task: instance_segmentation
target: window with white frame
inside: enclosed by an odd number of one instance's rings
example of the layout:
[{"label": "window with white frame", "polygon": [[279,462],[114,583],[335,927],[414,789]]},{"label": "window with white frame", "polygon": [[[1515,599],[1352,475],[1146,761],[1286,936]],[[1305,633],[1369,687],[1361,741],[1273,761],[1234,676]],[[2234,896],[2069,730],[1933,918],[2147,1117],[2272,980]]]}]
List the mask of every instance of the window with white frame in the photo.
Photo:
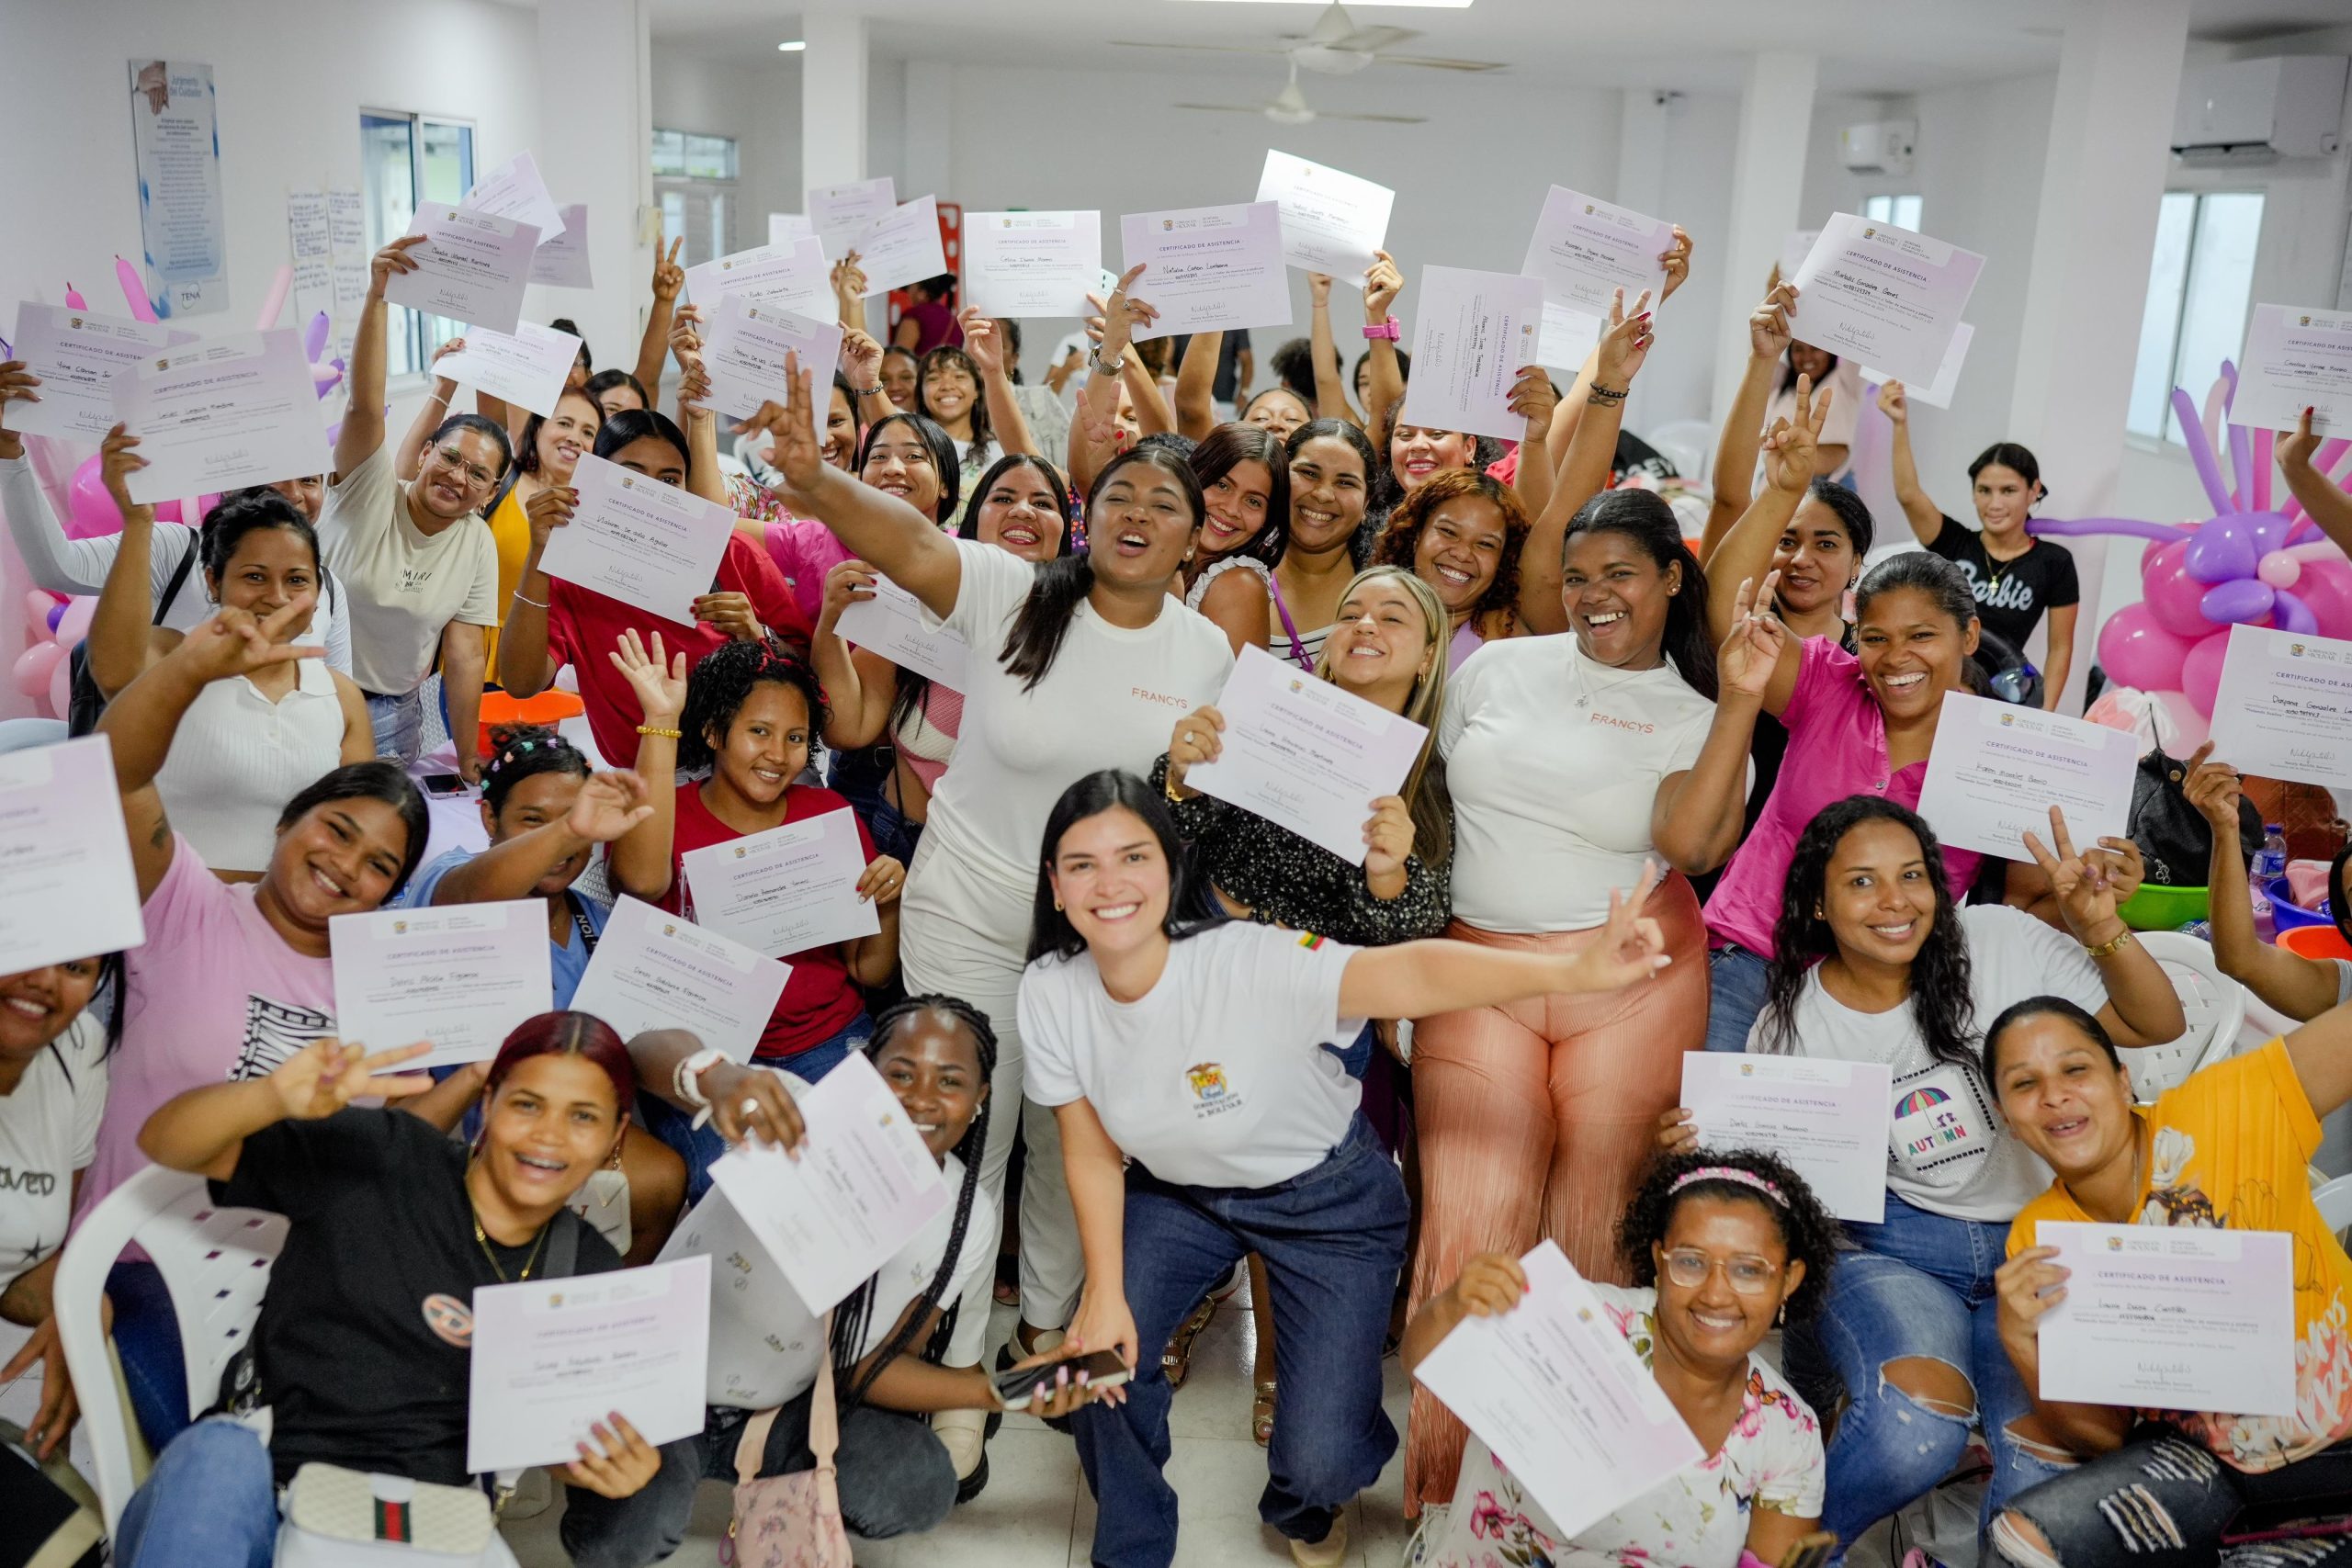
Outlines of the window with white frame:
[{"label": "window with white frame", "polygon": [[655,190],[667,236],[685,238],[680,262],[688,267],[730,254],[736,249],[735,227],[738,206],[738,141],[729,137],[658,129],[652,134],[651,162]]},{"label": "window with white frame", "polygon": [[[470,123],[406,113],[368,110],[361,113],[362,196],[367,245],[370,254],[410,230],[419,202],[458,203],[474,184],[474,130]],[[395,305],[389,306],[387,374],[396,376],[420,372],[429,366],[434,350],[463,331],[462,322]]]},{"label": "window with white frame", "polygon": [[2238,353],[2247,318],[2265,201],[2260,192],[2168,193],[2163,196],[2127,417],[2127,430],[2139,436],[2179,444],[2181,427],[2171,402],[2172,389],[2182,388],[2200,408],[2223,360]]},{"label": "window with white frame", "polygon": [[1872,196],[1865,199],[1863,216],[1869,220],[1916,231],[1920,231],[1923,197],[1917,194]]}]

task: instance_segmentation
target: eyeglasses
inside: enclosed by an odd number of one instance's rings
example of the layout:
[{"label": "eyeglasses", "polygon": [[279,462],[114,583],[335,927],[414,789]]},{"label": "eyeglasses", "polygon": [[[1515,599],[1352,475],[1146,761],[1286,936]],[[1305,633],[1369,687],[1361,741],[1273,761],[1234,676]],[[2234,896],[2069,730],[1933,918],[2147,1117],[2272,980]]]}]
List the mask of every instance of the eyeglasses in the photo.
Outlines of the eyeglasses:
[{"label": "eyeglasses", "polygon": [[1703,1252],[1679,1248],[1665,1255],[1665,1275],[1676,1287],[1688,1290],[1701,1288],[1717,1266],[1722,1267],[1734,1292],[1747,1295],[1765,1294],[1782,1272],[1783,1266],[1776,1266],[1760,1258],[1742,1256],[1718,1261]]},{"label": "eyeglasses", "polygon": [[434,456],[442,468],[462,471],[466,479],[477,488],[486,489],[494,483],[495,476],[481,466],[468,463],[461,453],[454,446],[443,446],[435,449]]}]

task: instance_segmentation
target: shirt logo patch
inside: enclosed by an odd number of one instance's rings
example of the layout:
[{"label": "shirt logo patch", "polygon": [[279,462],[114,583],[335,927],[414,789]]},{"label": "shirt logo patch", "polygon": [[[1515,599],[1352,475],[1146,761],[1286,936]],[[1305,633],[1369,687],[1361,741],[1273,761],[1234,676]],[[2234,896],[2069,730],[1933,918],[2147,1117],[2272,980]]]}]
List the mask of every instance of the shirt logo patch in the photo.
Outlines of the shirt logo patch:
[{"label": "shirt logo patch", "polygon": [[435,1293],[426,1297],[421,1304],[421,1313],[427,1326],[438,1338],[458,1349],[469,1349],[474,1320],[466,1303],[447,1293]]},{"label": "shirt logo patch", "polygon": [[1185,1078],[1193,1098],[1196,1117],[1204,1119],[1241,1110],[1243,1099],[1230,1083],[1220,1063],[1204,1062],[1194,1064],[1185,1069]]}]

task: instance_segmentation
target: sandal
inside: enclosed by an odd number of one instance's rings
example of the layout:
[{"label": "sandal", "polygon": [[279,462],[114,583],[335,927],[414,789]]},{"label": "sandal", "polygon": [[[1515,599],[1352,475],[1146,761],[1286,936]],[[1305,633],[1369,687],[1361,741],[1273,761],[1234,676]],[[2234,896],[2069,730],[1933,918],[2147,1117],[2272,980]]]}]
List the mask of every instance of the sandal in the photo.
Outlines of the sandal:
[{"label": "sandal", "polygon": [[1181,1389],[1189,1375],[1190,1358],[1194,1343],[1214,1318],[1219,1298],[1214,1293],[1204,1298],[1193,1310],[1171,1336],[1162,1353],[1161,1361],[1163,1374],[1171,1391]]},{"label": "sandal", "polygon": [[1252,1435],[1259,1447],[1268,1447],[1273,1428],[1277,1385],[1274,1380],[1265,1380],[1255,1384],[1251,1421]]}]

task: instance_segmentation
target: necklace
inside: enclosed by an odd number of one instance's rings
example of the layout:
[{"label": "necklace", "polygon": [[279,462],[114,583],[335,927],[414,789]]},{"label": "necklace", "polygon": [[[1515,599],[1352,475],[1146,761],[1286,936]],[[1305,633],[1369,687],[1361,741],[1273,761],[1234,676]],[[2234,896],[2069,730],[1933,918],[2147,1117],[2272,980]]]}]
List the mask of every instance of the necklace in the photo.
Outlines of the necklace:
[{"label": "necklace", "polygon": [[1579,655],[1577,666],[1577,681],[1578,692],[1574,703],[1575,707],[1581,709],[1589,707],[1593,698],[1629,684],[1642,676],[1661,666],[1656,666],[1622,674],[1619,679],[1596,690],[1590,687],[1587,666],[1590,661]]},{"label": "necklace", "polygon": [[[479,1247],[500,1283],[509,1282],[491,1248],[477,1207],[473,1213],[473,1232]],[[530,1253],[514,1282],[526,1280],[537,1261],[552,1220],[539,1227]]]}]

